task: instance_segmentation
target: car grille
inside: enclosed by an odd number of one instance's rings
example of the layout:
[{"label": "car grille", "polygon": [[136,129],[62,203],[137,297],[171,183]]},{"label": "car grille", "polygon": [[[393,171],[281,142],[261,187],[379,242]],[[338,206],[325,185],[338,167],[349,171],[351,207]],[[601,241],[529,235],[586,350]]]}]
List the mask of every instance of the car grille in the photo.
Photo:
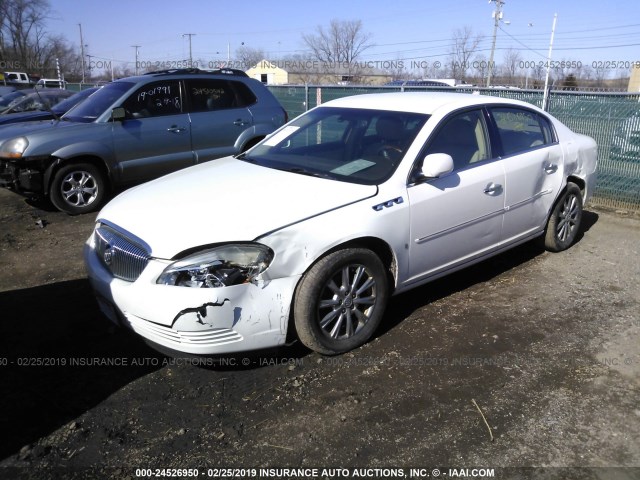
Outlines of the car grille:
[{"label": "car grille", "polygon": [[131,282],[135,281],[146,267],[151,255],[146,249],[116,230],[106,225],[102,224],[95,230],[96,252],[105,267],[111,272],[114,277]]}]

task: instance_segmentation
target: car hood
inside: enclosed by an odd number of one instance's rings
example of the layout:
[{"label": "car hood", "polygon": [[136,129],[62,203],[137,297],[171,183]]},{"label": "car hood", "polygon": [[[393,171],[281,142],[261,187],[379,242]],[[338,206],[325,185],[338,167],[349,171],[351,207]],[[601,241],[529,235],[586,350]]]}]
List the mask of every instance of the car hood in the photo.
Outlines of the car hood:
[{"label": "car hood", "polygon": [[65,122],[53,122],[50,120],[42,120],[44,121],[22,122],[4,125],[0,129],[0,142],[16,137],[33,133],[42,130],[47,130],[55,127],[56,125]]},{"label": "car hood", "polygon": [[126,191],[107,204],[97,218],[112,223],[134,235],[146,243],[154,257],[170,259],[179,253],[194,247],[222,242],[250,241],[273,231],[323,213],[377,195],[377,186],[354,184],[307,176],[264,167],[227,157],[182,170]]},{"label": "car hood", "polygon": [[101,135],[105,128],[111,128],[110,124],[91,122],[87,123],[64,120],[44,120],[40,121],[31,121],[0,125],[0,144],[10,139],[22,136],[28,137],[29,145],[24,153],[25,157],[50,155],[60,149],[79,141],[86,142],[86,141],[103,142]]},{"label": "car hood", "polygon": [[[29,112],[24,112],[8,114],[0,114],[0,125],[13,123],[20,122],[35,121],[44,120],[49,120],[53,119],[53,115],[48,111],[33,111]],[[57,114],[61,116],[61,113]]]}]

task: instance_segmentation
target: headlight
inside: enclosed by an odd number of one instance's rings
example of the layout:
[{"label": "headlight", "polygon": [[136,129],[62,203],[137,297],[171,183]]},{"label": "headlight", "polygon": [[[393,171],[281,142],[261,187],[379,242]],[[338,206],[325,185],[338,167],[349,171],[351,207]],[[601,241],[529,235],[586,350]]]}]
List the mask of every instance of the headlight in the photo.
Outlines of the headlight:
[{"label": "headlight", "polygon": [[26,137],[19,137],[7,141],[3,143],[0,147],[0,157],[9,158],[21,158],[29,143]]},{"label": "headlight", "polygon": [[156,283],[160,284],[202,288],[217,288],[251,282],[268,267],[273,258],[273,251],[264,245],[256,244],[229,244],[199,252],[169,265],[160,276]]}]

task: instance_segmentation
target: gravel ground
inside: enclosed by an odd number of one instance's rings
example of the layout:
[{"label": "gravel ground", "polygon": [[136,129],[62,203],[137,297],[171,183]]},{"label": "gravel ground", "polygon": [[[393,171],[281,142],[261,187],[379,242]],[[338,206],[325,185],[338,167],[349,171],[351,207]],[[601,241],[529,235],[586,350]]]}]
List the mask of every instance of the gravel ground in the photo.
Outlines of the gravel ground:
[{"label": "gravel ground", "polygon": [[441,468],[442,477],[459,476],[464,468],[496,468],[496,478],[640,478],[640,220],[614,212],[587,211],[579,242],[563,254],[550,254],[530,243],[476,266],[394,298],[376,339],[355,351],[339,357],[322,357],[297,344],[275,351],[200,360],[167,357],[151,349],[131,333],[113,327],[98,311],[83,269],[80,248],[92,229],[93,216],[72,217],[30,204],[3,189],[0,194],[0,304],[3,330],[0,358],[3,388],[0,397],[0,478],[138,478],[135,468],[199,468],[200,475],[229,473],[216,468],[346,468],[351,478],[362,468],[425,467],[415,478],[429,478],[433,468]]}]

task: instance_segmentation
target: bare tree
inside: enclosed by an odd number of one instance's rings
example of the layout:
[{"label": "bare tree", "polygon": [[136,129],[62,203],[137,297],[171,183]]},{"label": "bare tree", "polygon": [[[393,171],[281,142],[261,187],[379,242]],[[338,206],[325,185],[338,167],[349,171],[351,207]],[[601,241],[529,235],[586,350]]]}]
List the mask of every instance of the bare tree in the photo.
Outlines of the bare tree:
[{"label": "bare tree", "polygon": [[546,69],[541,62],[535,62],[535,66],[529,71],[529,77],[532,81],[532,88],[543,88],[546,74]]},{"label": "bare tree", "polygon": [[32,65],[36,65],[43,60],[40,56],[42,46],[45,40],[44,25],[50,9],[48,0],[1,0],[0,5],[0,54],[5,61],[9,60],[26,68]]},{"label": "bare tree", "polygon": [[290,75],[292,75],[296,82],[304,84],[315,84],[320,83],[322,76],[322,70],[316,67],[317,60],[313,57],[307,54],[292,54],[281,59],[282,64],[286,66]]},{"label": "bare tree", "polygon": [[[473,58],[472,68],[474,73],[474,82],[480,84],[487,76],[489,69],[489,63],[487,57],[481,54],[478,55]],[[492,70],[492,76],[493,74],[493,69]]]},{"label": "bare tree", "polygon": [[56,75],[58,66],[68,79],[80,71],[80,56],[76,49],[72,47],[62,35],[49,35],[46,30],[46,22],[50,14],[50,7],[49,0],[0,0],[0,59],[5,65],[7,70],[18,70],[33,74],[52,77]]},{"label": "bare tree", "polygon": [[40,74],[50,77],[57,77],[57,67],[59,66],[61,72],[69,79],[81,77],[81,62],[80,55],[74,47],[70,46],[64,36],[59,35],[55,36],[48,36],[44,46],[39,46],[38,55],[37,55]]},{"label": "bare tree", "polygon": [[510,48],[504,53],[503,74],[505,83],[512,85],[516,82],[517,73],[521,71],[522,57],[519,51]]},{"label": "bare tree", "polygon": [[594,86],[598,88],[603,88],[606,84],[606,80],[609,74],[609,70],[601,67],[599,69],[597,66],[592,69],[595,82],[594,81]]},{"label": "bare tree", "polygon": [[449,65],[453,78],[461,80],[465,80],[469,69],[471,66],[470,60],[475,53],[482,39],[482,35],[474,35],[472,27],[466,26],[461,29],[456,29],[453,34]]},{"label": "bare tree", "polygon": [[303,41],[311,51],[314,58],[321,62],[329,64],[339,64],[344,67],[350,72],[353,72],[352,68],[362,53],[372,46],[370,42],[372,35],[363,31],[362,21],[357,20],[343,21],[335,19],[330,22],[329,28],[325,28],[318,26],[314,34],[303,34]]},{"label": "bare tree", "polygon": [[254,67],[260,62],[266,59],[266,55],[263,49],[248,47],[243,45],[236,50],[236,57],[238,61],[243,67],[244,69],[248,69]]},{"label": "bare tree", "polygon": [[404,80],[414,76],[407,70],[405,64],[401,59],[397,59],[397,61],[392,63],[390,68],[386,69],[385,73],[390,76],[394,80]]},{"label": "bare tree", "polygon": [[423,70],[423,74],[424,78],[430,78],[434,79],[446,77],[446,66],[442,66],[440,62],[430,62],[428,67]]}]

